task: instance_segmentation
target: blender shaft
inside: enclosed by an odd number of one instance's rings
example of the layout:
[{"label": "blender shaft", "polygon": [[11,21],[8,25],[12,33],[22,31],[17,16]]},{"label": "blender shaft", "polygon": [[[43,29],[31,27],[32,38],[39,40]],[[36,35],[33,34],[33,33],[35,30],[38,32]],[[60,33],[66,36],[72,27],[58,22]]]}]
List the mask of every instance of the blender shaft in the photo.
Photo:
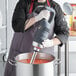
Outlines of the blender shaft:
[{"label": "blender shaft", "polygon": [[34,52],[31,59],[30,64],[33,64],[37,55],[37,52],[35,50]]}]

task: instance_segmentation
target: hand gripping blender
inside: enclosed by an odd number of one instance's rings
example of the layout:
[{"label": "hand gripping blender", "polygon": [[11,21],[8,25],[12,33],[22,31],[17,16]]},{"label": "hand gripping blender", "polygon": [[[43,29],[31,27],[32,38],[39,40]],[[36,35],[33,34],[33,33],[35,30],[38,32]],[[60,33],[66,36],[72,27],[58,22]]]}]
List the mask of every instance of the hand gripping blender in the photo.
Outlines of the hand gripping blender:
[{"label": "hand gripping blender", "polygon": [[47,39],[48,39],[48,37],[50,30],[52,21],[54,20],[55,13],[52,11],[51,12],[51,19],[50,17],[51,20],[50,21],[51,23],[50,23],[45,19],[44,18],[38,22],[37,21],[38,27],[36,33],[35,31],[34,39],[32,44],[34,48],[33,47],[34,52],[31,59],[30,64],[33,64],[36,57],[38,50],[39,52],[41,48],[43,48],[42,42]]}]

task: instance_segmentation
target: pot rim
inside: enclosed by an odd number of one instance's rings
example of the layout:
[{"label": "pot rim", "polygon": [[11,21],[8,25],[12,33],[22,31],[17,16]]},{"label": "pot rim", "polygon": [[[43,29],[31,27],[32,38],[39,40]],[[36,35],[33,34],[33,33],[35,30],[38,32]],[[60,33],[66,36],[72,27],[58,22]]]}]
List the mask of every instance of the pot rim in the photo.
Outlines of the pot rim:
[{"label": "pot rim", "polygon": [[[37,53],[40,54],[44,54],[48,55],[53,58],[52,61],[50,61],[46,63],[36,64],[24,63],[18,61],[17,58],[19,56],[27,54],[34,54],[32,53],[22,53],[18,55],[15,57],[15,62],[18,63],[26,64],[31,65],[41,65],[51,63],[55,60],[55,56],[51,55],[53,54],[41,53]],[[29,57],[28,59],[30,59]]]}]

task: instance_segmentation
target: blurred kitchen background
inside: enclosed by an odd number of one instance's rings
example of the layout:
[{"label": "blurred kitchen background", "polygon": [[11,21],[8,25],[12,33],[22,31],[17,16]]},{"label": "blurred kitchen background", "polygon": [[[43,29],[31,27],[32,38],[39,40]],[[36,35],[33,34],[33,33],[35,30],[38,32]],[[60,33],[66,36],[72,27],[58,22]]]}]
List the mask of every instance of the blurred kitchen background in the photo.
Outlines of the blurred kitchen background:
[{"label": "blurred kitchen background", "polygon": [[[5,64],[4,60],[5,61],[6,61],[8,56],[11,43],[11,42],[13,35],[14,32],[13,31],[11,25],[12,16],[14,11],[15,6],[18,0],[0,0],[0,19],[2,16],[2,23],[0,23],[0,76],[3,76]],[[68,49],[69,53],[69,76],[76,76],[76,65],[75,67],[76,63],[76,0],[53,0],[56,1],[58,4],[59,2],[59,4],[63,10],[63,3],[66,2],[70,3],[73,9],[73,14],[72,15],[68,15],[64,14],[68,24],[70,33],[69,42],[69,51]],[[61,49],[61,61],[62,59],[61,68],[61,76],[64,76],[64,70],[65,72],[64,65],[64,60],[65,56],[64,49],[65,51],[64,47],[64,45]],[[55,47],[55,55],[57,55],[57,47]]]}]

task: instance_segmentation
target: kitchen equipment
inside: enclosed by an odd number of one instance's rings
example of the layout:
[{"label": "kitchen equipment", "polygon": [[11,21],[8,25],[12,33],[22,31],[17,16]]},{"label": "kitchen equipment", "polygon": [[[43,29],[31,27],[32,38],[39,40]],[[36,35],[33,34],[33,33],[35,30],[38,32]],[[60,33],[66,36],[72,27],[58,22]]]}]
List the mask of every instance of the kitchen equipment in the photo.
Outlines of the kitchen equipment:
[{"label": "kitchen equipment", "polygon": [[[42,7],[37,7],[37,9],[42,8],[42,9],[46,9],[46,10],[50,11],[51,15],[50,13],[51,17],[50,15],[50,21],[51,23],[50,23],[45,19],[44,18],[38,22],[37,21],[38,26],[37,31],[35,33],[33,43],[32,45],[34,46],[34,51],[33,55],[31,59],[31,63],[30,61],[31,65],[34,61],[38,51],[42,48],[43,48],[42,43],[43,41],[47,39],[50,31],[51,24],[53,20],[55,16],[55,12],[52,8],[41,6]],[[36,9],[35,10],[36,12]]]},{"label": "kitchen equipment", "polygon": [[72,15],[73,11],[72,7],[71,6],[68,2],[65,2],[63,5],[63,9],[65,14],[70,15]]},{"label": "kitchen equipment", "polygon": [[20,60],[27,59],[31,59],[33,53],[22,53],[24,54],[19,54],[19,55],[15,57],[15,61],[13,61],[17,63],[13,64],[12,61],[12,60],[8,62],[12,65],[15,65],[16,67],[16,76],[54,76],[53,74],[53,70],[54,66],[53,68],[53,62],[55,58],[55,57],[49,54],[41,53],[37,53],[36,59],[44,59],[49,60],[49,62],[40,64],[33,64],[20,62]]},{"label": "kitchen equipment", "polygon": [[33,63],[37,54],[37,53],[42,47],[42,42],[46,39],[48,38],[50,28],[50,24],[47,22],[49,21],[47,21],[45,19],[41,20],[38,24],[39,25],[34,37],[33,45],[34,47],[34,52],[30,63]]},{"label": "kitchen equipment", "polygon": [[70,30],[74,29],[72,28],[73,20],[73,15],[72,17],[73,10],[71,5],[67,2],[66,1],[63,5],[63,9],[65,14],[66,14],[66,20]]},{"label": "kitchen equipment", "polygon": [[76,5],[75,4],[73,5],[72,3],[73,11],[73,20],[72,31],[76,31]]},{"label": "kitchen equipment", "polygon": [[1,39],[0,41],[0,53],[1,51]]},{"label": "kitchen equipment", "polygon": [[0,10],[0,27],[2,27],[2,14]]}]

